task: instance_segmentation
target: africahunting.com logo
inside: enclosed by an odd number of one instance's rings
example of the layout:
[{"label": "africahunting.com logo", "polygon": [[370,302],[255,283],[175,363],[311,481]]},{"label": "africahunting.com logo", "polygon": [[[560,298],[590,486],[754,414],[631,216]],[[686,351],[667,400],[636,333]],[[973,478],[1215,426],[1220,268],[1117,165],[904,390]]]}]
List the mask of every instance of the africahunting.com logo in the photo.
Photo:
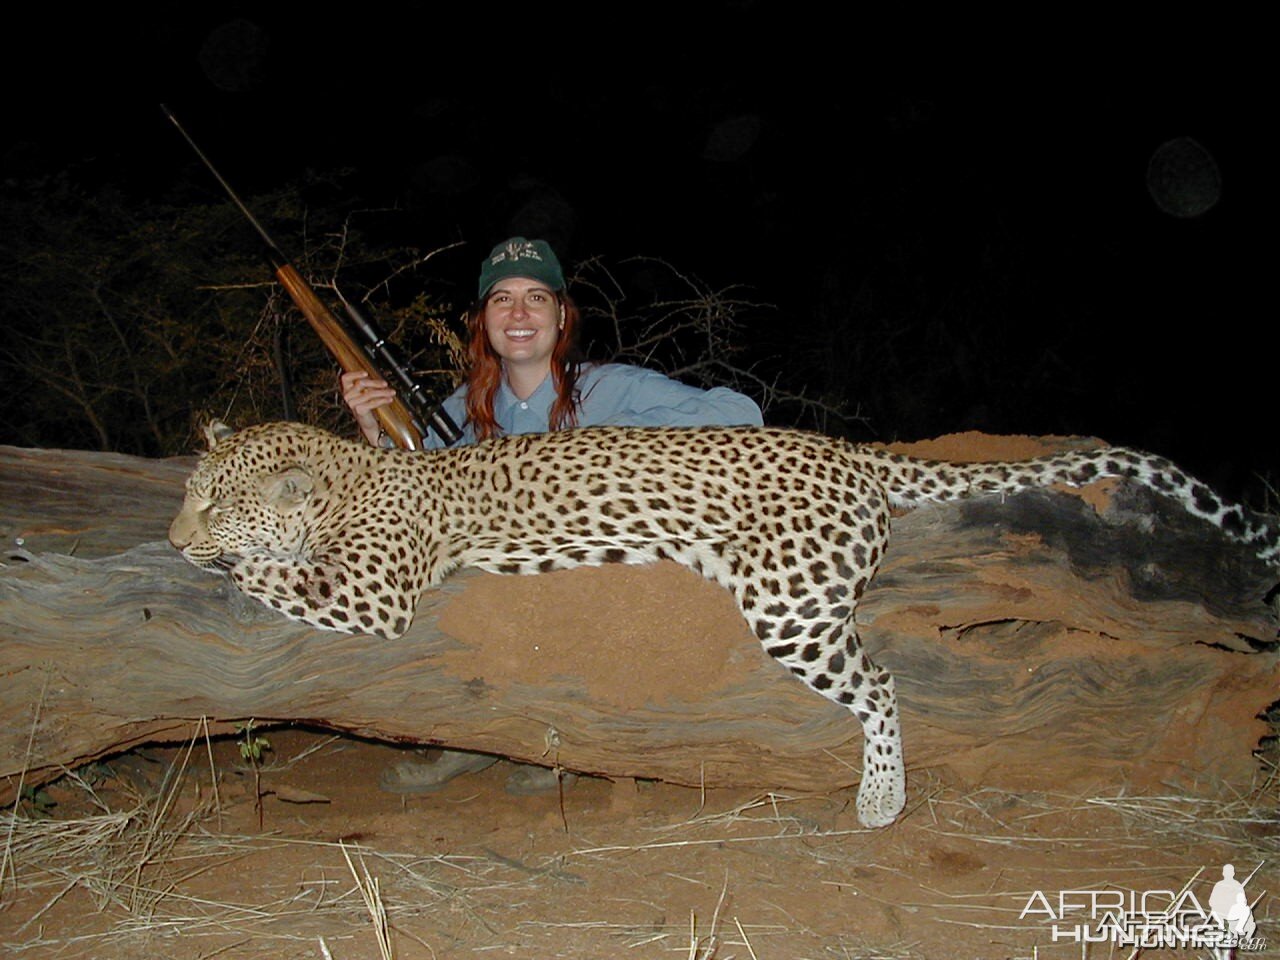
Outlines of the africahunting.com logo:
[{"label": "africahunting.com logo", "polygon": [[1261,863],[1242,881],[1236,880],[1233,864],[1222,866],[1222,879],[1215,884],[1204,906],[1190,889],[1202,870],[1179,891],[1165,890],[1138,891],[1111,889],[1065,890],[1050,894],[1037,890],[1027,899],[1018,919],[1046,925],[1053,942],[1105,943],[1141,949],[1210,949],[1222,957],[1231,951],[1250,952],[1265,950],[1266,939],[1257,937],[1253,911],[1265,893],[1259,892],[1251,901],[1245,887],[1261,867]]}]

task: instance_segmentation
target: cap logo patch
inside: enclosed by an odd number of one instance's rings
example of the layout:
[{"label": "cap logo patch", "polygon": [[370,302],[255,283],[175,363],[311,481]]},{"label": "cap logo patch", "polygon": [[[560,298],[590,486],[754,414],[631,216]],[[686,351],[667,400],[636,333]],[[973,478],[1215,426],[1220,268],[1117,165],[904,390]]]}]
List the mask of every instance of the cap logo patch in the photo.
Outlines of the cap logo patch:
[{"label": "cap logo patch", "polygon": [[531,240],[520,243],[513,241],[508,243],[504,249],[493,255],[490,262],[495,265],[502,262],[526,259],[542,262],[542,258]]}]

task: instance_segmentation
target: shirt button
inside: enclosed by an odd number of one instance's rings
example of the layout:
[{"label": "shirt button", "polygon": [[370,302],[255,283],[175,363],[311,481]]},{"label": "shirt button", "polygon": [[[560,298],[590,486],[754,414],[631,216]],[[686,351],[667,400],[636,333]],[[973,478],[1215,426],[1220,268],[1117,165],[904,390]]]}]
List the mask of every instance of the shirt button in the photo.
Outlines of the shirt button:
[{"label": "shirt button", "polygon": [[520,402],[519,406],[521,410],[528,410],[529,406],[527,402]]}]

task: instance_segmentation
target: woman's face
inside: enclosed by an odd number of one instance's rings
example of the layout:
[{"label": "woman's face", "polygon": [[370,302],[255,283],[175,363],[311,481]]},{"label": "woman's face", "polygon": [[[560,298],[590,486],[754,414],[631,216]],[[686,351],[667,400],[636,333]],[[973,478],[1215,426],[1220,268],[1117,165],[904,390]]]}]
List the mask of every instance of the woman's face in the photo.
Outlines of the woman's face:
[{"label": "woman's face", "polygon": [[552,353],[559,336],[562,311],[553,292],[541,282],[529,278],[513,277],[499,280],[486,297],[483,319],[489,341],[494,350],[507,366],[514,364],[549,370]]}]

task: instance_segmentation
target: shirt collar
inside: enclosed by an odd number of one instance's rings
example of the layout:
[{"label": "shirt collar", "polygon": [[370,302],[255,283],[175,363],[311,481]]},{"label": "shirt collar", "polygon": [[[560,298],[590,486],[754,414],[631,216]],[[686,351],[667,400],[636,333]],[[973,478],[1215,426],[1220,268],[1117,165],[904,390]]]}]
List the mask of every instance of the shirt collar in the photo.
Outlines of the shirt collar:
[{"label": "shirt collar", "polygon": [[501,381],[495,405],[504,411],[512,410],[522,402],[527,403],[531,408],[541,404],[549,406],[554,390],[553,378],[549,372],[536,389],[524,402],[514,394],[505,377]]}]

